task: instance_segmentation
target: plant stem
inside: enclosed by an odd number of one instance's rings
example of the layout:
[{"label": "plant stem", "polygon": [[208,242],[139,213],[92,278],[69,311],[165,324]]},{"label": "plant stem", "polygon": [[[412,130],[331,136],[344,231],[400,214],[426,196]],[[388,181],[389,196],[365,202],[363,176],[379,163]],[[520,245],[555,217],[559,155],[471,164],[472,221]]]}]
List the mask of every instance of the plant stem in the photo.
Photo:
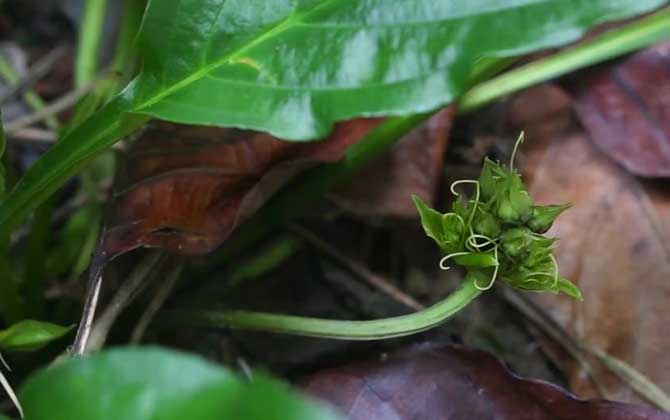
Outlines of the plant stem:
[{"label": "plant stem", "polygon": [[92,81],[96,74],[98,65],[98,52],[100,48],[104,26],[105,15],[107,7],[107,0],[86,0],[79,35],[77,52],[75,60],[75,88],[79,89]]},{"label": "plant stem", "polygon": [[541,82],[614,58],[666,39],[670,31],[670,10],[664,9],[641,20],[611,31],[593,40],[563,51],[551,56],[515,69],[476,86],[466,93],[460,100],[459,113],[467,113],[475,110],[507,95]]},{"label": "plant stem", "polygon": [[472,280],[465,280],[458,289],[441,301],[426,309],[411,314],[370,321],[349,321],[304,317],[238,310],[224,312],[206,311],[184,312],[174,312],[171,317],[172,321],[179,325],[228,328],[288,334],[313,337],[348,340],[373,340],[400,337],[415,334],[436,327],[465,307],[481,293]]}]

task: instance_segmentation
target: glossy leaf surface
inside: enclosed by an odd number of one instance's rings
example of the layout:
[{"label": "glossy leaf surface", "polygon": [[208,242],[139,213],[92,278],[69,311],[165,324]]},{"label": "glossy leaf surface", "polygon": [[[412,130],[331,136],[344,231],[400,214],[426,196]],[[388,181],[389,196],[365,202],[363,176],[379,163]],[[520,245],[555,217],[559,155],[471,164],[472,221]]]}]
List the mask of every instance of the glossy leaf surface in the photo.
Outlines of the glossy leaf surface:
[{"label": "glossy leaf surface", "polygon": [[274,0],[163,0],[150,2],[140,35],[140,45],[145,61],[143,70],[131,91],[134,96],[132,111],[183,123],[233,126],[263,130],[282,138],[302,140],[326,136],[335,121],[362,115],[397,115],[429,111],[449,102],[468,88],[478,61],[485,57],[509,57],[574,41],[588,28],[597,23],[639,13],[664,3],[658,0],[625,1],[597,0],[502,1],[498,0],[459,1],[409,0],[390,2],[386,0]]}]

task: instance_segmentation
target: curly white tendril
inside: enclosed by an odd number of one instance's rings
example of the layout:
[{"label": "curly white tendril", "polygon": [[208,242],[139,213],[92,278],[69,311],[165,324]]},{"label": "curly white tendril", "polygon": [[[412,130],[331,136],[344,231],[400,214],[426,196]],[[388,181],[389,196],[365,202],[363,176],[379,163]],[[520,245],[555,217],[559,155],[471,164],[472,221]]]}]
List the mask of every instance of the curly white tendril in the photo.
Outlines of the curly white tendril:
[{"label": "curly white tendril", "polygon": [[450,259],[459,256],[467,255],[471,253],[468,252],[457,252],[447,255],[441,259],[439,263],[439,267],[443,270],[448,270],[451,268],[445,264]]},{"label": "curly white tendril", "polygon": [[476,186],[474,202],[473,208],[469,217],[468,225],[471,225],[479,202],[480,194],[480,186],[479,181],[475,180],[469,180],[463,179],[465,180],[459,180],[452,183],[450,187],[450,190],[453,195],[460,198],[460,195],[454,188],[456,185],[469,183],[470,184],[475,184]]},{"label": "curly white tendril", "polygon": [[[481,234],[476,234],[472,233],[466,240],[466,246],[474,252],[478,251],[482,248],[492,244],[496,244],[497,240]],[[477,243],[476,239],[483,239],[486,241],[482,243]]]},{"label": "curly white tendril", "polygon": [[524,132],[522,131],[519,136],[514,146],[512,154],[510,159],[509,166],[511,171],[514,170],[514,161],[519,147],[522,142],[523,144],[524,138]]},{"label": "curly white tendril", "polygon": [[540,276],[553,277],[553,282],[551,288],[555,288],[558,283],[559,278],[559,274],[558,265],[556,260],[554,256],[550,254],[549,257],[551,260],[554,267],[553,272],[533,272],[529,273],[526,279],[521,284],[537,283],[541,283],[541,280],[536,277]]},{"label": "curly white tendril", "polygon": [[496,263],[494,267],[495,267],[491,278],[489,282],[486,286],[480,286],[477,282],[475,279],[474,286],[480,291],[486,291],[490,289],[491,289],[495,282],[499,268],[500,264],[499,265],[498,254],[498,246],[494,247],[494,255]]}]

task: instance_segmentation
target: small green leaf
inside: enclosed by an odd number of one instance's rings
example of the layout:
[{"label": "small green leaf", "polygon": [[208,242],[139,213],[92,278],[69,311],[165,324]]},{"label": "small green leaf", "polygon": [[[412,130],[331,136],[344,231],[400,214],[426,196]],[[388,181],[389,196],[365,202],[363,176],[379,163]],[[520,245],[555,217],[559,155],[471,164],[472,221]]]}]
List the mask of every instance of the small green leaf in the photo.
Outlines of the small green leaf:
[{"label": "small green leaf", "polygon": [[528,226],[533,232],[542,234],[548,231],[551,227],[555,219],[564,211],[570,208],[572,204],[564,204],[561,205],[534,206],[531,219],[527,223]]},{"label": "small green leaf", "polygon": [[566,278],[560,276],[555,289],[556,292],[560,292],[579,300],[583,302],[583,296],[580,290],[576,285]]},{"label": "small green leaf", "polygon": [[417,195],[412,195],[412,198],[419,213],[421,220],[422,226],[427,236],[433,239],[438,245],[442,247],[444,234],[443,225],[443,215],[439,212],[431,208]]},{"label": "small green leaf", "polygon": [[157,348],[128,348],[112,350],[84,358],[73,359],[41,371],[27,380],[19,395],[28,420],[113,420],[122,419],[145,420],[220,420],[224,419],[265,420],[335,420],[339,418],[330,408],[301,397],[284,384],[261,375],[255,375],[253,381],[245,382],[226,369],[195,356]]},{"label": "small green leaf", "polygon": [[21,352],[37,350],[52,341],[62,337],[70,331],[74,326],[66,327],[44,322],[32,320],[24,320],[14,324],[7,329],[0,331],[0,350]]}]

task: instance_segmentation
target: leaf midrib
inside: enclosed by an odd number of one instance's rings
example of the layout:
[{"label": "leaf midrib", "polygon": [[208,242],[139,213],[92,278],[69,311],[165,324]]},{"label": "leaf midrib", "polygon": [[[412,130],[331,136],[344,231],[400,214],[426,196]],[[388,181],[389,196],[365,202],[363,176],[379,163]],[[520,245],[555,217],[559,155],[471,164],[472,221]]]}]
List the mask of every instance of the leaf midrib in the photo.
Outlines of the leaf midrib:
[{"label": "leaf midrib", "polygon": [[299,24],[301,20],[329,6],[334,5],[343,0],[326,0],[302,12],[294,13],[287,17],[281,22],[260,35],[247,44],[226,54],[218,60],[205,66],[149,99],[143,103],[135,107],[135,111],[139,111],[152,105],[169,95],[185,86],[187,86],[206,76],[213,70],[228,63],[238,57],[242,54],[271,38],[288,30]]}]

